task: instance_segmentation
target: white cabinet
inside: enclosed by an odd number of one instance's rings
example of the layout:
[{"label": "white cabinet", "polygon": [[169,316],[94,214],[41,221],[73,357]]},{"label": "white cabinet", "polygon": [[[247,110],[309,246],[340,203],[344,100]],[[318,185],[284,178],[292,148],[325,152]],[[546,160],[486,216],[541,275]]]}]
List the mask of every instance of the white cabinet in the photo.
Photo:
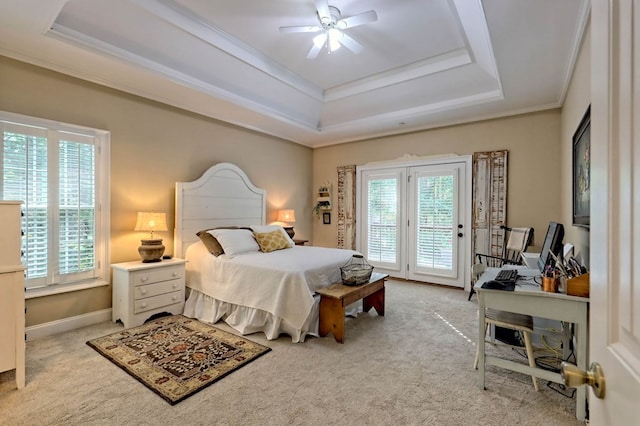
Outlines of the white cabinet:
[{"label": "white cabinet", "polygon": [[16,385],[18,389],[25,387],[25,304],[24,281],[24,269],[21,263],[21,202],[0,201],[0,372],[15,370]]},{"label": "white cabinet", "polygon": [[113,283],[112,316],[113,321],[121,320],[126,328],[142,325],[145,321],[155,314],[166,312],[173,314],[182,314],[184,309],[185,291],[185,260],[175,258],[154,263],[144,263],[138,261],[113,264]]}]

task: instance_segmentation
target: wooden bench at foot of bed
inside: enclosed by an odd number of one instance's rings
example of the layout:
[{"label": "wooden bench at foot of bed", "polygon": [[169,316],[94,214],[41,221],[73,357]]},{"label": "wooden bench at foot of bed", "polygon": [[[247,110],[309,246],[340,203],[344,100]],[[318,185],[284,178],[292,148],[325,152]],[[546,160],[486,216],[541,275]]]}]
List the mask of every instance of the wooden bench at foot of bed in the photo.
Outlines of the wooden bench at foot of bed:
[{"label": "wooden bench at foot of bed", "polygon": [[384,316],[385,294],[384,282],[388,275],[373,272],[368,283],[356,286],[347,286],[341,283],[334,284],[316,291],[321,297],[319,316],[319,333],[322,338],[330,332],[334,335],[335,340],[340,343],[344,343],[345,315],[345,307],[363,298],[363,311],[367,312],[373,307],[380,316]]}]

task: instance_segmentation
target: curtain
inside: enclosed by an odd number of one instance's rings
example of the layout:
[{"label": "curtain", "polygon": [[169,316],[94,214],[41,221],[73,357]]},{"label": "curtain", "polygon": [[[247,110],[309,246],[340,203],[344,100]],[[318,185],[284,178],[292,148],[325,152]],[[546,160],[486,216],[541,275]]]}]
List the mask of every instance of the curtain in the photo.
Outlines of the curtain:
[{"label": "curtain", "polygon": [[356,165],[350,165],[346,166],[337,166],[338,180],[337,205],[337,243],[338,248],[355,250],[356,246],[356,229],[355,225],[356,217]]},{"label": "curtain", "polygon": [[503,150],[484,152],[477,152],[473,154],[473,171],[472,230],[473,234],[472,247],[472,263],[475,263],[476,253],[488,254],[502,256],[504,237],[504,231],[499,227],[506,224],[507,202],[507,164],[508,150]]}]

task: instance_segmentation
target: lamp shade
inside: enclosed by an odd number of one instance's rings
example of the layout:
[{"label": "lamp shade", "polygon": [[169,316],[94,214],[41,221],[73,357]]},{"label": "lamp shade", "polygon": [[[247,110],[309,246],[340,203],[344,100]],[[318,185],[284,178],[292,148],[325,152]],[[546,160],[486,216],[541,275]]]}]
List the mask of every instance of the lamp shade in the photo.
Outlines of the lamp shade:
[{"label": "lamp shade", "polygon": [[137,221],[134,230],[137,231],[148,231],[152,233],[155,231],[167,231],[166,217],[166,213],[146,212],[138,212]]},{"label": "lamp shade", "polygon": [[277,221],[287,223],[294,223],[295,221],[295,214],[294,210],[290,209],[288,209],[278,210]]},{"label": "lamp shade", "polygon": [[146,212],[138,212],[137,220],[134,231],[145,231],[151,233],[151,239],[141,239],[141,245],[138,250],[144,262],[160,262],[164,253],[165,247],[162,243],[162,239],[153,239],[153,231],[167,231],[166,218],[166,213]]}]

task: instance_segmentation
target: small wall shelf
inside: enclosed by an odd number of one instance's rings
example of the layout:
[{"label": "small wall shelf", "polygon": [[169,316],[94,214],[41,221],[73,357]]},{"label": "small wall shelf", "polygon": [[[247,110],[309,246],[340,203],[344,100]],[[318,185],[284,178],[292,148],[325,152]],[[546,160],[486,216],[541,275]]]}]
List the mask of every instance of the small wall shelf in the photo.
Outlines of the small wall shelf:
[{"label": "small wall shelf", "polygon": [[332,187],[330,183],[325,183],[319,187],[316,196],[316,204],[313,210],[314,214],[319,215],[321,211],[328,211],[332,209]]}]

